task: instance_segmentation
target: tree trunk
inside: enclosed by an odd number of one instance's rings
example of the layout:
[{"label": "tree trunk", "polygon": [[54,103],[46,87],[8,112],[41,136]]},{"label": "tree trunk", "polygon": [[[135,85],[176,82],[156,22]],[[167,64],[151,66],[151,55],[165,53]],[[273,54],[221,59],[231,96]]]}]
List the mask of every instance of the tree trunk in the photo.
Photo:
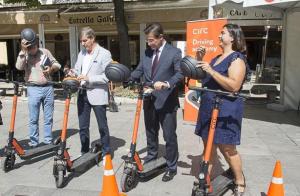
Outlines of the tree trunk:
[{"label": "tree trunk", "polygon": [[124,4],[123,0],[113,0],[114,5],[115,9],[115,15],[119,40],[120,61],[120,62],[130,68],[131,66],[130,55],[129,44],[128,27],[125,18],[124,8]]}]

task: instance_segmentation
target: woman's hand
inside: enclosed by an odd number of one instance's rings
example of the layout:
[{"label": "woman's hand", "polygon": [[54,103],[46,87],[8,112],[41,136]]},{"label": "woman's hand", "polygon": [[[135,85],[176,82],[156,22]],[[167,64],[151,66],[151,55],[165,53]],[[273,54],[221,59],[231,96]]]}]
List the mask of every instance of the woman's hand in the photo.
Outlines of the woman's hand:
[{"label": "woman's hand", "polygon": [[206,49],[204,47],[200,46],[201,47],[197,48],[196,54],[196,58],[198,61],[202,61],[203,58],[206,52]]},{"label": "woman's hand", "polygon": [[201,68],[206,72],[211,75],[214,75],[215,73],[215,71],[214,71],[209,63],[204,61],[198,61],[198,65],[197,63],[196,67],[200,67]]}]

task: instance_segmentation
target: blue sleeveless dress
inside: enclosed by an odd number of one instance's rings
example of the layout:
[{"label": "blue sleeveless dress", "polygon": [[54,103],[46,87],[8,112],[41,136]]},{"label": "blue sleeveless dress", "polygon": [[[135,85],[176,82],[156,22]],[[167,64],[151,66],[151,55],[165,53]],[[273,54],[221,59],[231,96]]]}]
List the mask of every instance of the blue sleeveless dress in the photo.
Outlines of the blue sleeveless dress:
[{"label": "blue sleeveless dress", "polygon": [[[220,96],[221,100],[219,107],[219,115],[217,121],[215,134],[214,139],[214,144],[224,144],[239,145],[241,137],[241,129],[244,106],[244,101],[240,98],[231,98],[224,96]],[[211,92],[201,92],[201,101],[196,128],[195,130],[195,134],[200,136],[204,139],[208,139],[208,132],[210,124],[212,109],[213,109],[215,93]],[[220,63],[212,67],[216,71],[224,76],[228,76],[228,69],[232,62],[238,58],[242,59],[247,67],[246,59],[244,55],[238,52],[234,52],[229,55]],[[206,75],[208,76],[202,80],[203,87],[210,89],[221,90],[225,91],[210,75]],[[214,65],[217,60],[220,57],[218,56],[211,61],[210,65]]]}]

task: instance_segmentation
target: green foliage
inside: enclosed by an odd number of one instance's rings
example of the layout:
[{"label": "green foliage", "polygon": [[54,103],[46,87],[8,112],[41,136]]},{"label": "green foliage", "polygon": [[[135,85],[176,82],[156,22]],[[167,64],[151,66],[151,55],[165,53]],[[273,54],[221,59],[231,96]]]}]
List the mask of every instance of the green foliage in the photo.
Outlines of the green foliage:
[{"label": "green foliage", "polygon": [[38,1],[40,0],[4,0],[4,3],[13,3],[11,4],[18,3],[24,3],[27,5],[25,6],[32,7],[37,7],[41,5],[42,4]]},{"label": "green foliage", "polygon": [[114,95],[118,97],[124,97],[131,98],[133,99],[138,97],[138,93],[133,90],[135,89],[125,88],[125,89],[121,86],[117,87],[114,90]]}]

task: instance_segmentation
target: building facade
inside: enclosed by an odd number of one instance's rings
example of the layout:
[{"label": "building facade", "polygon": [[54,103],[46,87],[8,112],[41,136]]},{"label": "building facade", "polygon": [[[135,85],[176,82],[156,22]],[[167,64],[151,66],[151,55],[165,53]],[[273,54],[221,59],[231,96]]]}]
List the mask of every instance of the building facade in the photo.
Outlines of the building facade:
[{"label": "building facade", "polygon": [[[32,28],[39,34],[40,46],[44,46],[50,50],[62,65],[69,64],[73,66],[76,61],[77,55],[80,49],[79,36],[80,29],[85,26],[90,26],[95,30],[99,44],[111,51],[114,60],[119,60],[119,44],[115,20],[113,3],[109,0],[79,1],[41,1],[42,6],[37,9],[29,9],[24,7],[24,5],[9,5],[0,7],[0,47],[7,49],[7,61],[1,62],[3,70],[7,70],[5,74],[0,74],[0,77],[13,77],[15,71],[14,66],[16,57],[20,48],[20,33],[23,28],[28,27]],[[153,22],[161,22],[167,35],[167,40],[170,42],[185,40],[186,21],[193,20],[206,19],[208,11],[208,0],[193,0],[189,1],[181,0],[176,1],[125,1],[125,15],[129,31],[131,59],[131,63],[133,67],[138,64],[141,52],[146,48],[145,37],[143,31],[147,24]]]}]

